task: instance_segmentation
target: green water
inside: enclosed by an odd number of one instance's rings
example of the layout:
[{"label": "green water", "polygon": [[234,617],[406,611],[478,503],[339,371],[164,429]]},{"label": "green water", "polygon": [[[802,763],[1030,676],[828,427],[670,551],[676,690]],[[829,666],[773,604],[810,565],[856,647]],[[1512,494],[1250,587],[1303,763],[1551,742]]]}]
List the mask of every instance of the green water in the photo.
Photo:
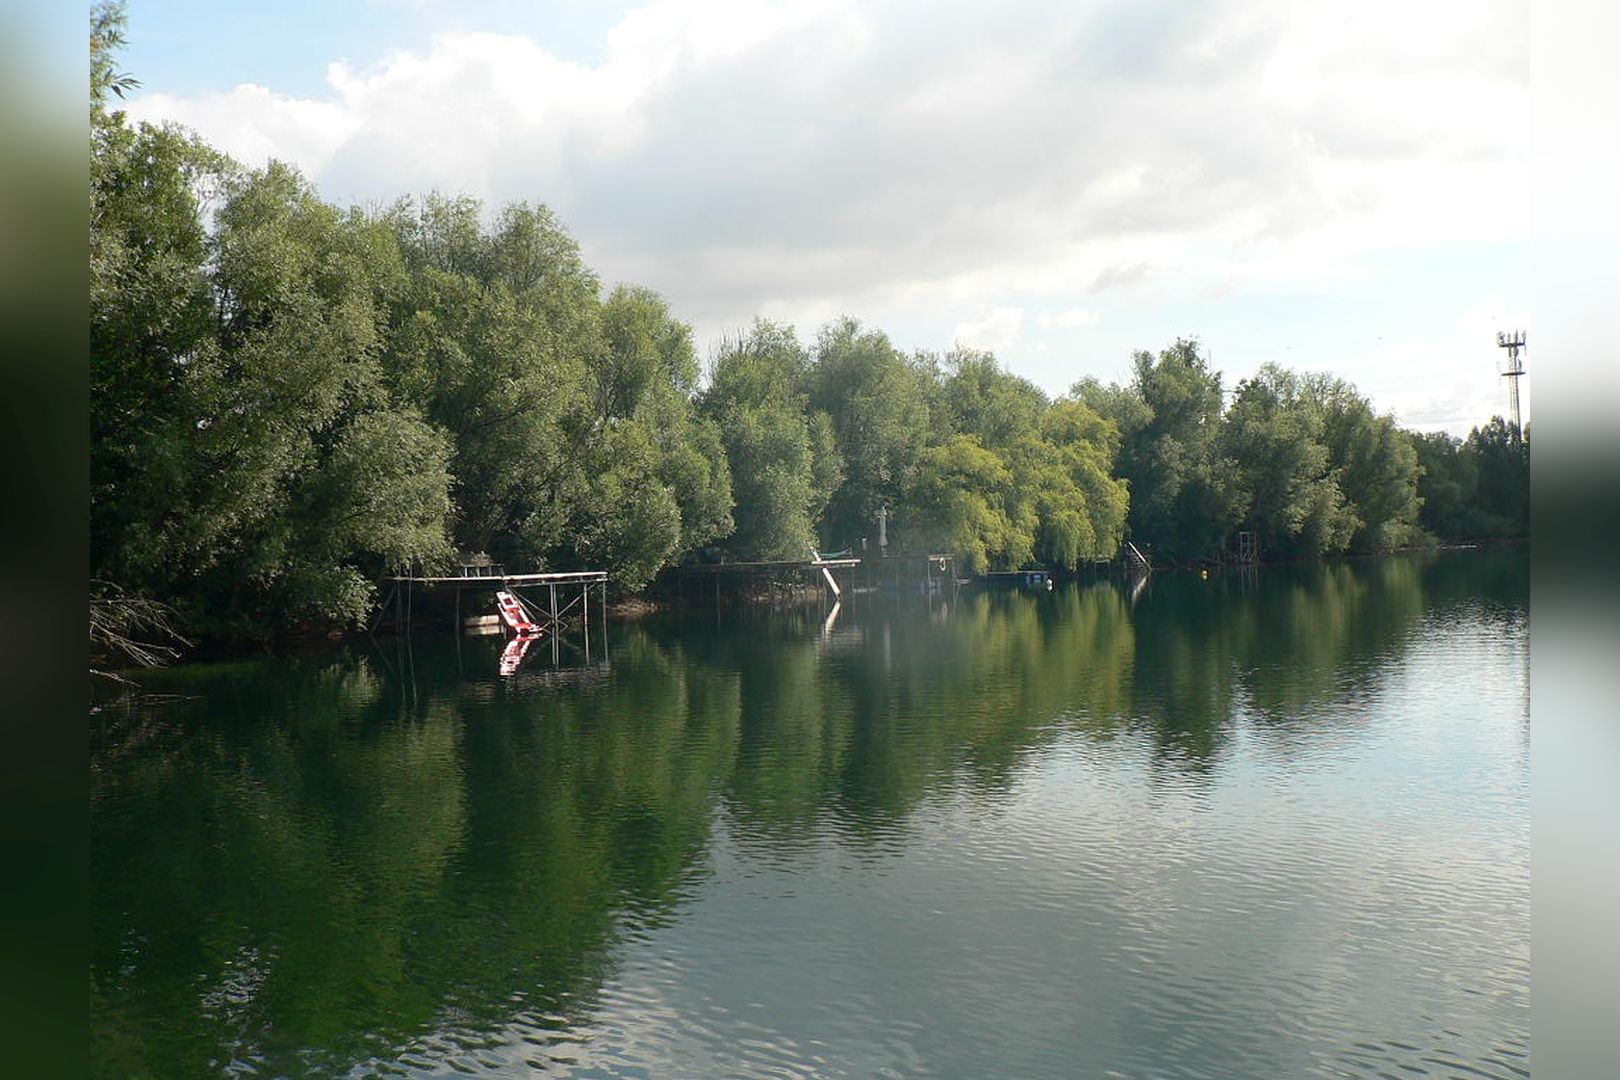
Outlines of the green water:
[{"label": "green water", "polygon": [[514,677],[497,675],[500,642],[419,638],[408,654],[391,642],[317,657],[177,669],[151,681],[173,700],[93,719],[93,1058],[98,1076],[1081,1077],[1528,1076],[1528,560],[1521,553],[1460,554],[1214,576],[1162,575],[1138,595],[1109,582],[1052,591],[853,597],[838,610],[703,612],[609,627],[586,659],[574,644],[533,650]]}]

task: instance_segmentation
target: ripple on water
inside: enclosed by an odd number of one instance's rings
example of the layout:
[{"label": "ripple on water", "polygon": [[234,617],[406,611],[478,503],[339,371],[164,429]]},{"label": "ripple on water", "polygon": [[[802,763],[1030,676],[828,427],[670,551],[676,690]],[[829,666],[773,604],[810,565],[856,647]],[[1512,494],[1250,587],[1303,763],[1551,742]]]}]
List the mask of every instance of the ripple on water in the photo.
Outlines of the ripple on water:
[{"label": "ripple on water", "polygon": [[1315,585],[1222,609],[1128,606],[1105,588],[1069,609],[1000,599],[950,621],[875,632],[833,652],[791,635],[664,641],[637,629],[593,680],[435,686],[430,662],[409,699],[377,676],[328,709],[343,680],[325,678],[288,716],[270,709],[235,726],[209,713],[197,739],[168,738],[98,773],[99,908],[97,1005],[113,1035],[161,1064],[168,1026],[230,1074],[440,1077],[1057,1077],[1528,1076],[1528,893],[1521,623],[1486,605],[1426,605],[1419,579],[1333,568]]}]

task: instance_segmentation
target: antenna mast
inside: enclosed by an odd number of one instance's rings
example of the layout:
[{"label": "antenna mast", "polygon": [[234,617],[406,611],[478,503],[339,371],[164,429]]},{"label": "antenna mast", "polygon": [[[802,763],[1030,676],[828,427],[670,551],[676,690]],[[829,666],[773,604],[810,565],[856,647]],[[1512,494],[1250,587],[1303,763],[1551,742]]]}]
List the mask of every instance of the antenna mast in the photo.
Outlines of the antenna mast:
[{"label": "antenna mast", "polygon": [[1501,372],[1503,377],[1509,379],[1511,418],[1514,429],[1521,437],[1523,432],[1521,418],[1519,380],[1525,372],[1521,351],[1526,347],[1526,333],[1522,331],[1497,332],[1497,345],[1508,350],[1506,369]]}]

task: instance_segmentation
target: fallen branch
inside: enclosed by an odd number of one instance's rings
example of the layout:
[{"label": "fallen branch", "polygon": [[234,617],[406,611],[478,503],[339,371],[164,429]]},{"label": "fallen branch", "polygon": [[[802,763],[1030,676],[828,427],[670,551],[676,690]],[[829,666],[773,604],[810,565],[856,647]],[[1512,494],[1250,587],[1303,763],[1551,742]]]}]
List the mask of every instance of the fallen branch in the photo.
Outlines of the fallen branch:
[{"label": "fallen branch", "polygon": [[[158,601],[129,593],[112,582],[92,580],[89,610],[89,631],[92,663],[123,660],[128,666],[159,667],[178,659],[182,648],[192,645],[172,624],[176,614],[169,606]],[[90,673],[124,685],[131,685],[129,678],[92,665]]]}]

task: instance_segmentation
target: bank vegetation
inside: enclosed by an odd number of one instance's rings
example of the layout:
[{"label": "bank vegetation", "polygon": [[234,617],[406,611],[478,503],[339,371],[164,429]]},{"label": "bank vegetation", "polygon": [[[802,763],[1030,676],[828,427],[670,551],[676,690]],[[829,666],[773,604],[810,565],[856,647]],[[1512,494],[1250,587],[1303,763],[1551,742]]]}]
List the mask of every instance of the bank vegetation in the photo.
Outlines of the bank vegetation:
[{"label": "bank vegetation", "polygon": [[1249,530],[1266,556],[1305,557],[1528,532],[1528,440],[1497,418],[1463,439],[1405,431],[1343,380],[1268,366],[1228,390],[1193,339],[1137,355],[1127,385],[1084,380],[1054,399],[980,350],[904,351],[879,330],[843,317],[803,342],[789,326],[760,319],[700,359],[689,327],[649,288],[600,281],[557,216],[536,202],[489,208],[468,197],[429,193],[370,210],[329,204],[290,166],[243,167],[181,127],[131,123],[116,105],[134,80],[115,69],[124,13],[104,4],[91,14],[91,573],[109,643],[154,623],[194,640],[264,639],[292,628],[358,626],[376,607],[380,578],[406,568],[447,569],[460,552],[484,552],[511,568],[606,568],[621,592],[637,592],[665,569],[696,560],[787,559],[874,542],[881,507],[894,549],[955,551],[968,571],[1038,565],[1063,571],[1114,558],[1128,536],[1166,563],[1218,556]]}]

